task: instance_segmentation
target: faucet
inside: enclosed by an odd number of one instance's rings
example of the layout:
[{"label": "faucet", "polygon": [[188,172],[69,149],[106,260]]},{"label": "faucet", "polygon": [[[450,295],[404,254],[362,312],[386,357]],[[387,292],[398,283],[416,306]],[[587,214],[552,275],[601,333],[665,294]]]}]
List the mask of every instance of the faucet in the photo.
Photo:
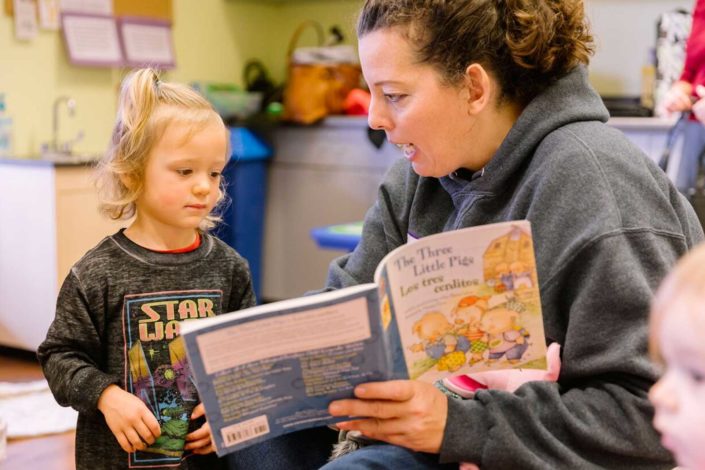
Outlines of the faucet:
[{"label": "faucet", "polygon": [[59,143],[59,110],[61,103],[65,102],[66,104],[69,116],[73,116],[75,113],[76,103],[73,98],[66,96],[60,96],[54,100],[53,107],[53,118],[52,122],[53,136],[50,145],[50,150],[57,153],[70,153],[71,149],[71,143],[67,143],[62,146]]}]

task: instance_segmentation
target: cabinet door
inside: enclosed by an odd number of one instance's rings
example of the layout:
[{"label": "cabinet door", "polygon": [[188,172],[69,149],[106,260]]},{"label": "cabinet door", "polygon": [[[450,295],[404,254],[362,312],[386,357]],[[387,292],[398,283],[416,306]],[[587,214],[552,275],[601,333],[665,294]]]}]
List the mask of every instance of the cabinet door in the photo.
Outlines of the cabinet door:
[{"label": "cabinet door", "polygon": [[54,316],[57,292],[54,193],[54,167],[50,165],[25,165],[9,163],[0,163],[0,232],[0,345],[35,351],[43,339]]},{"label": "cabinet door", "polygon": [[322,226],[362,220],[366,212],[376,200],[378,187],[388,167],[401,156],[399,150],[387,143],[377,151],[366,138],[366,121],[342,120],[341,125],[325,124],[315,127],[281,128],[275,135],[276,155],[269,169],[264,237],[262,297],[267,300],[277,300],[300,296],[308,291],[324,287],[329,262],[346,252],[319,248],[311,236],[311,229]]},{"label": "cabinet door", "polygon": [[126,221],[112,221],[98,212],[98,197],[91,180],[92,168],[85,166],[57,167],[56,176],[56,223],[57,245],[57,271],[59,283],[63,282],[72,265],[103,238],[115,232],[122,226],[128,226]]}]

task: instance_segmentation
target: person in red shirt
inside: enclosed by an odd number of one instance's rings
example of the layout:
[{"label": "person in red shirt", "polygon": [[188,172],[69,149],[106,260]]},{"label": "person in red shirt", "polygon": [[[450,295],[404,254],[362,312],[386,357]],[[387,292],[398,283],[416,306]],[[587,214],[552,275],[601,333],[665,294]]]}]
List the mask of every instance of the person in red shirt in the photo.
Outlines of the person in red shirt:
[{"label": "person in red shirt", "polygon": [[691,31],[686,46],[686,56],[683,70],[679,80],[675,82],[664,98],[663,106],[667,113],[680,112],[691,112],[691,116],[684,129],[684,144],[680,162],[675,180],[676,187],[687,196],[690,196],[695,184],[705,145],[705,95],[705,0],[696,0],[693,12]]}]

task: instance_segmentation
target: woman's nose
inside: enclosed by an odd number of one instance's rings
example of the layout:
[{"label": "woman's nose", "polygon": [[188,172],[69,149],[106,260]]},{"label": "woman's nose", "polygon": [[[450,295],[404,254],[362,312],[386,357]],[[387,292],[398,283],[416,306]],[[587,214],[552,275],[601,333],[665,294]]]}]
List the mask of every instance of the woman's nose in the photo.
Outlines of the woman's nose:
[{"label": "woman's nose", "polygon": [[383,130],[387,131],[391,130],[391,122],[385,115],[382,108],[374,97],[372,97],[369,108],[368,113],[368,124],[370,128],[377,130]]}]

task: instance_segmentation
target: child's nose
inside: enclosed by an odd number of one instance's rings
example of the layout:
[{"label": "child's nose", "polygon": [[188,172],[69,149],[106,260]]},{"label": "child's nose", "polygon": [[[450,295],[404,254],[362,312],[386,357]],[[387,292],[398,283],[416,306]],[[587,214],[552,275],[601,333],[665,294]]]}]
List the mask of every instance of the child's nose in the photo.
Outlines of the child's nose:
[{"label": "child's nose", "polygon": [[678,407],[677,396],[671,385],[671,384],[667,373],[655,384],[654,384],[649,392],[649,398],[656,408],[663,410],[661,411],[673,412],[677,411]]},{"label": "child's nose", "polygon": [[193,190],[194,194],[205,195],[209,193],[210,191],[210,185],[206,178],[200,178],[194,185]]}]

